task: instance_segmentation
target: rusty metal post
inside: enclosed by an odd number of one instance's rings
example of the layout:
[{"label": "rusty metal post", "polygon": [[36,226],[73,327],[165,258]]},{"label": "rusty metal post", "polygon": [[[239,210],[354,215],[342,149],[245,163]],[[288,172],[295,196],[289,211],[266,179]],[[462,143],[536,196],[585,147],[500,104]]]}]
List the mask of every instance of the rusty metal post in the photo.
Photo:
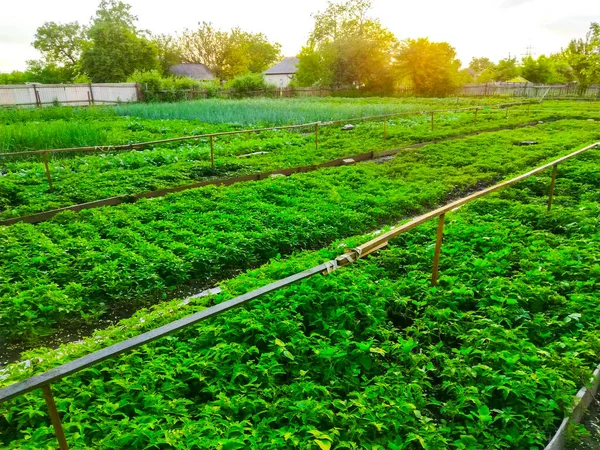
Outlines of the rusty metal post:
[{"label": "rusty metal post", "polygon": [[434,117],[434,113],[432,110],[431,115],[431,128],[433,132],[434,129],[434,123],[435,125]]},{"label": "rusty metal post", "polygon": [[36,101],[36,105],[38,108],[42,106],[41,103],[41,98],[37,89],[36,85],[33,85],[34,94]]},{"label": "rusty metal post", "polygon": [[556,181],[557,171],[557,165],[553,166],[552,176],[549,194],[547,209],[550,211],[552,206],[552,203]]},{"label": "rusty metal post", "polygon": [[476,107],[475,109],[474,122],[477,122],[478,118],[478,109],[480,109]]},{"label": "rusty metal post", "polygon": [[318,151],[319,141],[319,134],[318,136],[319,130],[319,124],[317,123],[315,123],[315,151]]},{"label": "rusty metal post", "polygon": [[387,118],[388,117],[384,118],[384,140],[388,139],[387,138]]},{"label": "rusty metal post", "polygon": [[48,408],[50,417],[59,445],[60,450],[67,450],[69,449],[68,445],[62,425],[61,421],[52,393],[50,385],[42,386],[42,388],[44,399]]},{"label": "rusty metal post", "polygon": [[[91,83],[89,83],[89,97],[91,101],[91,104],[92,106],[95,105],[95,101],[93,91],[93,84]],[[137,82],[136,84],[136,90],[137,88]]]},{"label": "rusty metal post", "polygon": [[53,185],[51,175],[47,158],[47,154],[45,151],[42,155],[45,167],[47,177],[49,185],[49,188],[50,192],[54,192]]},{"label": "rusty metal post", "polygon": [[210,147],[211,161],[211,165],[212,169],[215,169],[214,149],[214,138],[211,134],[210,139]]},{"label": "rusty metal post", "polygon": [[443,236],[445,213],[439,216],[436,243],[434,257],[433,265],[431,282],[431,286],[436,286],[438,281],[439,264],[440,260],[441,249]]}]

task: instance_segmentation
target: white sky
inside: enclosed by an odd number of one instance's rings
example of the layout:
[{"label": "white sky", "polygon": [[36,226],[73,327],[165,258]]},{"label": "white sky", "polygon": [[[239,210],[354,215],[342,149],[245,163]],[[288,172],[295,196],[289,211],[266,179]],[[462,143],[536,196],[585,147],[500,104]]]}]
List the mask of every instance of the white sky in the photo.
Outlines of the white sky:
[{"label": "white sky", "polygon": [[[374,0],[372,15],[376,17],[400,39],[426,37],[436,41],[448,41],[455,49],[465,66],[473,56],[486,56],[496,61],[511,54],[521,57],[530,45],[534,55],[558,51],[574,37],[583,37],[591,21],[600,21],[600,0]],[[286,56],[294,56],[306,41],[313,24],[311,13],[324,9],[327,0],[128,0],[139,19],[139,27],[155,33],[169,33],[195,27],[199,21],[213,22],[218,28],[227,29],[237,26],[248,31],[265,33],[270,40],[281,43]],[[46,21],[88,23],[98,4],[98,0],[0,0],[0,58],[0,71],[25,70],[26,60],[38,58],[37,52],[30,46],[37,27]]]}]

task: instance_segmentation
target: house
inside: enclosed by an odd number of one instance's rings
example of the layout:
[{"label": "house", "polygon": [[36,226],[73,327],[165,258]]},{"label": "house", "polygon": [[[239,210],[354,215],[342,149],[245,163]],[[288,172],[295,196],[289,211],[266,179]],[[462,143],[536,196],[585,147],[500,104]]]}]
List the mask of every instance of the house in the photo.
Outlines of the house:
[{"label": "house", "polygon": [[267,83],[283,88],[288,86],[296,73],[298,69],[297,68],[299,61],[297,57],[285,57],[282,61],[264,72],[265,80]]},{"label": "house", "polygon": [[182,76],[201,81],[205,81],[214,80],[215,78],[211,70],[204,64],[197,63],[199,64],[178,64],[170,67],[169,71],[173,74],[178,76]]}]

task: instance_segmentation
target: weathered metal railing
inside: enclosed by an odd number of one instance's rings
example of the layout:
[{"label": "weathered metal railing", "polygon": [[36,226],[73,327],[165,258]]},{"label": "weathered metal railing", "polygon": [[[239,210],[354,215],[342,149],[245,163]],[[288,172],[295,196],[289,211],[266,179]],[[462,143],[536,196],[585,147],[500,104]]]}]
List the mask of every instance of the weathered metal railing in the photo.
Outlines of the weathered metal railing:
[{"label": "weathered metal railing", "polygon": [[49,413],[61,450],[69,449],[50,386],[68,376],[107,360],[207,319],[214,317],[257,298],[318,274],[329,274],[341,267],[348,265],[386,246],[390,240],[434,218],[438,218],[438,225],[431,283],[434,287],[437,284],[445,217],[447,213],[480,198],[513,185],[548,169],[553,168],[548,207],[551,208],[558,164],[578,156],[590,150],[600,147],[600,141],[516,177],[469,195],[411,220],[403,225],[396,227],[357,247],[349,250],[335,259],[293,275],[186,317],[122,342],[100,350],[36,376],[14,384],[0,390],[0,404],[37,389],[42,389]]}]

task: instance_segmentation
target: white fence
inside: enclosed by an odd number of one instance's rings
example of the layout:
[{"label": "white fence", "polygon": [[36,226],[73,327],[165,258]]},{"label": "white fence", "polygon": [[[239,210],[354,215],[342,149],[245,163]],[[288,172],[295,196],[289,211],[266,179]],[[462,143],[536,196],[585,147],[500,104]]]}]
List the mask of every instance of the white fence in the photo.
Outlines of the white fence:
[{"label": "white fence", "polygon": [[0,106],[40,106],[57,104],[79,106],[99,104],[113,104],[121,102],[133,102],[139,100],[139,89],[137,83],[122,83],[110,84],[105,84],[41,85],[0,85]]}]

